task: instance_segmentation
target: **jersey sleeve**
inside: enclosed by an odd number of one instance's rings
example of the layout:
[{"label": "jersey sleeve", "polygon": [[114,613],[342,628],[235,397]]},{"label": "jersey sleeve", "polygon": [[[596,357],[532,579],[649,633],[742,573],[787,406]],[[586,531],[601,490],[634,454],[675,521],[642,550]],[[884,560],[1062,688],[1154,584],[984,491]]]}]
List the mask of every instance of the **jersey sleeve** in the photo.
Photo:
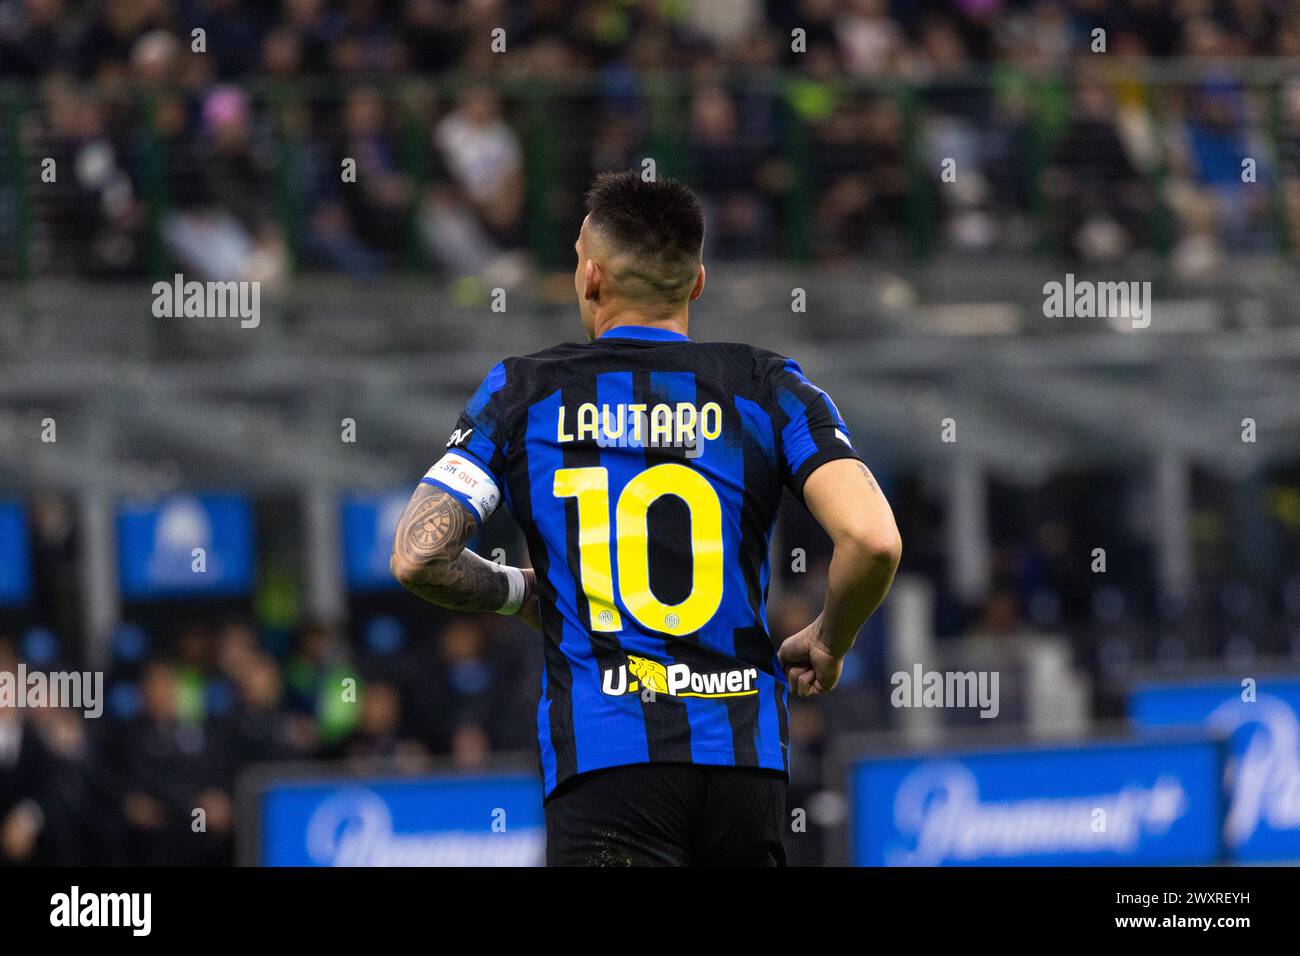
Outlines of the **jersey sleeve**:
[{"label": "jersey sleeve", "polygon": [[457,499],[481,522],[491,515],[501,503],[505,480],[506,449],[504,392],[507,376],[505,363],[500,363],[491,369],[463,410],[446,444],[446,452],[421,481],[442,489]]},{"label": "jersey sleeve", "polygon": [[778,464],[784,484],[802,499],[803,486],[809,476],[821,465],[833,460],[847,458],[862,460],[854,448],[847,426],[830,396],[810,381],[795,361],[772,355],[767,364],[767,378],[770,391],[771,411],[779,438]]}]

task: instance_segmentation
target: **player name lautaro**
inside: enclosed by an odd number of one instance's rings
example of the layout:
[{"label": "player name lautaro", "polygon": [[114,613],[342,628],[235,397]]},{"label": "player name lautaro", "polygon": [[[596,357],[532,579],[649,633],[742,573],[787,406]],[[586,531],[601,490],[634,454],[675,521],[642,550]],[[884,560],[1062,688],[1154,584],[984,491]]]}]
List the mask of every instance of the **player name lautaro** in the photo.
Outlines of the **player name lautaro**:
[{"label": "player name lautaro", "polygon": [[711,440],[720,437],[722,426],[722,410],[718,403],[712,401],[700,406],[685,402],[673,403],[631,403],[607,404],[583,403],[573,410],[563,405],[558,408],[556,442],[595,441],[600,447],[661,447],[696,448],[701,440]]}]

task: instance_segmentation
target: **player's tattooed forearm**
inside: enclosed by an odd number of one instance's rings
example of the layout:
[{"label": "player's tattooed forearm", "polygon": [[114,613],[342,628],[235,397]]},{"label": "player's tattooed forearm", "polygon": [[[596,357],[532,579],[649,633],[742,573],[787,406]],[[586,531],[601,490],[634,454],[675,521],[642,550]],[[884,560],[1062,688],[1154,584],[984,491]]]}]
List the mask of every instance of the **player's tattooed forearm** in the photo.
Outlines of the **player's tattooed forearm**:
[{"label": "player's tattooed forearm", "polygon": [[401,583],[423,599],[441,606],[464,611],[494,611],[505,603],[509,590],[509,580],[499,567],[464,548],[478,528],[465,507],[444,491],[423,483],[412,497],[399,523],[393,552],[404,568]]},{"label": "player's tattooed forearm", "polygon": [[498,566],[469,551],[463,551],[457,558],[443,567],[433,566],[427,569],[421,580],[407,582],[407,587],[424,599],[440,606],[463,611],[495,611],[505,604],[509,591],[509,580]]},{"label": "player's tattooed forearm", "polygon": [[397,554],[413,563],[424,563],[444,555],[458,553],[475,533],[476,526],[464,506],[447,493],[427,484],[421,484],[408,504],[400,522],[397,537]]}]

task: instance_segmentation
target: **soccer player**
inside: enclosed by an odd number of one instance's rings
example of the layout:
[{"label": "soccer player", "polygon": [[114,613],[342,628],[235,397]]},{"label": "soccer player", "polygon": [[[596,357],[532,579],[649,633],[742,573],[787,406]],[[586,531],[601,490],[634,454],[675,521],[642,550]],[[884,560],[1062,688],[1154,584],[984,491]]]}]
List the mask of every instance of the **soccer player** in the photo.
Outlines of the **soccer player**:
[{"label": "soccer player", "polygon": [[[431,603],[459,610],[520,614],[543,632],[544,658],[538,725],[550,865],[782,865],[788,761],[787,699],[832,691],[857,632],[888,592],[902,548],[887,500],[852,447],[847,427],[832,401],[790,360],[751,345],[695,342],[687,336],[689,304],[703,292],[703,211],[693,192],[678,182],[621,173],[599,175],[587,197],[587,214],[577,240],[576,292],[587,341],[505,360],[491,369],[463,411],[443,455],[417,487],[397,527],[391,569],[404,586]],[[833,541],[824,608],[816,619],[774,649],[765,617],[770,537],[784,486],[802,499]],[[504,500],[526,535],[532,569],[498,566],[465,549],[480,526]]]}]

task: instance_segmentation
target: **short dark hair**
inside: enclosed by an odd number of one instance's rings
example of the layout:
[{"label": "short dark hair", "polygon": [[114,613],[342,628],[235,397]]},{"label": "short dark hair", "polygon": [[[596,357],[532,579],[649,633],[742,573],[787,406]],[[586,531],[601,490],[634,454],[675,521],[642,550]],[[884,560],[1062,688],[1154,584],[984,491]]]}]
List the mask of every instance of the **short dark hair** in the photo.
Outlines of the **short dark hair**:
[{"label": "short dark hair", "polygon": [[638,294],[633,284],[641,286],[640,293],[673,301],[685,298],[694,286],[700,262],[704,232],[704,214],[702,205],[691,189],[682,182],[668,178],[645,180],[634,171],[599,173],[585,197],[590,226],[618,252],[630,256],[636,263],[635,269],[616,279],[631,294]]}]

